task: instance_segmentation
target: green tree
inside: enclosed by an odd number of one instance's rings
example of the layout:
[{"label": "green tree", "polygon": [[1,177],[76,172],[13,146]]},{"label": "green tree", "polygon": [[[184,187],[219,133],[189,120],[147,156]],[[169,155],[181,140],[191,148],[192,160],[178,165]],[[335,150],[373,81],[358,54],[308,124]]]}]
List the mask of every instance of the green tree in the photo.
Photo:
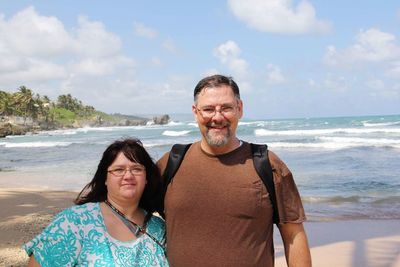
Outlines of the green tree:
[{"label": "green tree", "polygon": [[14,111],[13,101],[12,98],[12,94],[8,93],[4,91],[0,91],[0,115],[8,116],[13,115]]},{"label": "green tree", "polygon": [[14,100],[18,107],[19,105],[18,113],[24,117],[24,125],[27,117],[31,117],[36,120],[38,113],[38,106],[35,102],[34,96],[32,90],[29,89],[24,86],[20,86],[18,91],[15,95]]},{"label": "green tree", "polygon": [[71,94],[66,94],[68,95],[62,95],[58,96],[57,103],[57,107],[62,108],[75,112],[79,111],[83,109],[83,105],[81,101],[77,99],[72,97]]}]

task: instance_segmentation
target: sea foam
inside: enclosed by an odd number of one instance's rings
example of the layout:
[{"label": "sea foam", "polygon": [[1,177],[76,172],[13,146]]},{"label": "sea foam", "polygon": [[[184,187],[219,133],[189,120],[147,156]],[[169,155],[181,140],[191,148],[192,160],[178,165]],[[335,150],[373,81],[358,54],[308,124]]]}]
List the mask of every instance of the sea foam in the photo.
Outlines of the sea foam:
[{"label": "sea foam", "polygon": [[184,136],[188,134],[189,133],[191,132],[187,130],[181,131],[174,131],[166,130],[168,131],[164,131],[162,134],[162,135],[169,136]]}]

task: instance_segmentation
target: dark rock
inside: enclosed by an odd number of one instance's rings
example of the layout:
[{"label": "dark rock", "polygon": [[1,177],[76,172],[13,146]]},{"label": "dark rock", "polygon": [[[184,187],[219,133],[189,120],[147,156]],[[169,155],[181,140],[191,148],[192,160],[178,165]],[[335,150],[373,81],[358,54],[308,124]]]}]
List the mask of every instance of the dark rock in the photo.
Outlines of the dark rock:
[{"label": "dark rock", "polygon": [[9,123],[3,123],[5,124],[0,124],[0,138],[9,135],[23,135],[32,130],[32,127],[26,126],[16,125]]},{"label": "dark rock", "polygon": [[160,125],[167,124],[170,120],[170,119],[169,115],[165,114],[166,115],[157,116],[153,117],[153,120],[154,124],[162,124]]}]

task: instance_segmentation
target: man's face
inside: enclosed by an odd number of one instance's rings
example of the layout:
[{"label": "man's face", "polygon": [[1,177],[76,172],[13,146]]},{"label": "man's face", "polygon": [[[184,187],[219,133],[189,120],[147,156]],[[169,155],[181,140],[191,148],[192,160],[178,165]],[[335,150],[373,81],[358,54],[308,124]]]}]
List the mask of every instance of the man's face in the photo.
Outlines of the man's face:
[{"label": "man's face", "polygon": [[197,100],[192,107],[192,110],[198,123],[201,134],[209,146],[223,147],[226,146],[228,150],[233,141],[236,137],[236,131],[239,119],[242,117],[242,101],[236,98],[232,90],[229,86],[223,85],[219,87],[204,88],[197,97]]}]

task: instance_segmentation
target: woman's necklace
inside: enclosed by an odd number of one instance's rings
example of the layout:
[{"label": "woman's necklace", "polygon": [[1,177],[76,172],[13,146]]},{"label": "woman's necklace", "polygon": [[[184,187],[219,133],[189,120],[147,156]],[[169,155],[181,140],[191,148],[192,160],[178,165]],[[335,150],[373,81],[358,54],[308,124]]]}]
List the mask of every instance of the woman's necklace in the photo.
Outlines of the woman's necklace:
[{"label": "woman's necklace", "polygon": [[165,242],[165,238],[164,236],[161,242],[158,240],[153,236],[146,231],[146,225],[147,223],[150,219],[152,215],[151,213],[147,213],[145,217],[143,226],[141,226],[134,222],[130,220],[120,211],[115,207],[106,199],[104,202],[109,206],[112,210],[122,221],[130,230],[137,238],[140,234],[144,234],[146,235],[153,240],[156,244],[160,246],[164,253],[165,255],[166,251]]},{"label": "woman's necklace", "polygon": [[137,238],[142,232],[143,235],[146,231],[145,229],[146,221],[145,221],[143,227],[134,222],[128,219],[124,213],[123,213],[114,206],[107,200],[104,201],[112,210],[124,223],[134,234]]}]

